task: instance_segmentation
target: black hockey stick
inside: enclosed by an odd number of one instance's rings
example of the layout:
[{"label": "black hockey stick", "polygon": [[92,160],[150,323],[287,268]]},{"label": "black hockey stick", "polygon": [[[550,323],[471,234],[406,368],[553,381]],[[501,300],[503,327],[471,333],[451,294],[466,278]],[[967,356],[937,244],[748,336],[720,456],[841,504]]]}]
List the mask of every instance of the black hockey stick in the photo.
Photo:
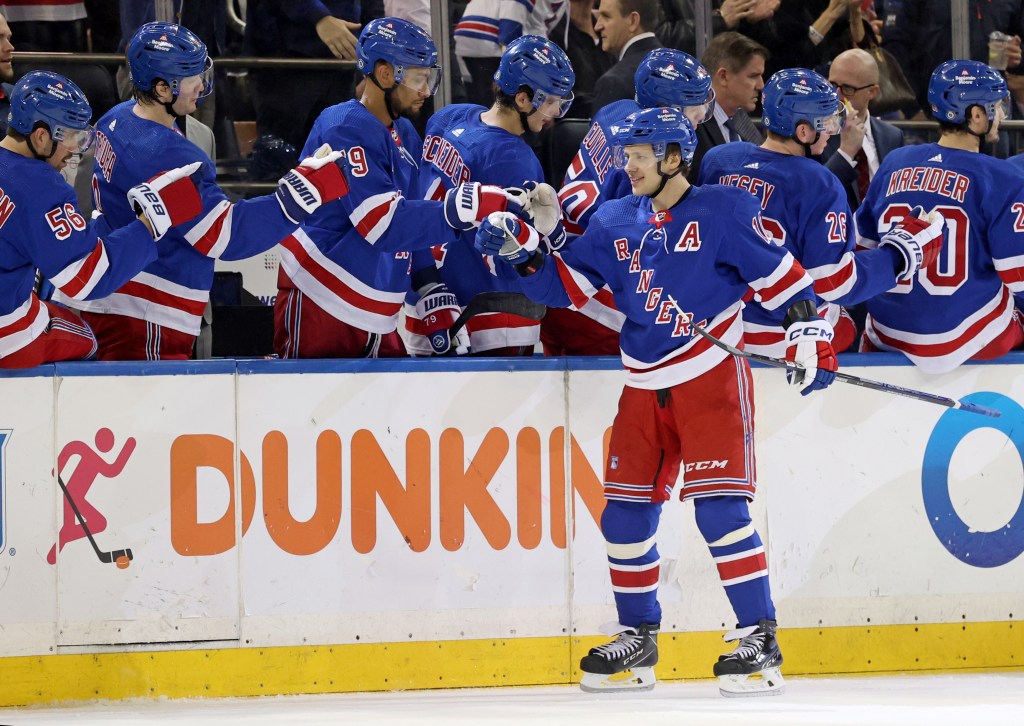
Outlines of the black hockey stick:
[{"label": "black hockey stick", "polygon": [[507,292],[484,292],[474,297],[457,318],[449,330],[450,339],[454,339],[457,333],[466,325],[469,320],[477,315],[487,313],[507,313],[533,320],[539,320],[543,318],[546,312],[546,305],[535,302],[523,294]]},{"label": "black hockey stick", "polygon": [[[995,418],[1001,417],[1001,412],[988,407],[896,385],[859,377],[837,371],[836,379],[845,383],[939,405],[951,408]],[[718,347],[733,355],[774,367],[795,371],[801,371],[805,368],[798,363],[741,350],[720,340],[706,331],[701,325],[691,326],[702,336]],[[671,295],[667,299],[682,313],[683,311]]]},{"label": "black hockey stick", "polygon": [[71,495],[58,473],[57,478],[60,487],[78,520],[99,560],[104,563],[118,562],[116,561],[122,557],[126,557],[130,562],[134,557],[130,548],[115,550],[108,552],[100,550],[90,530]]}]

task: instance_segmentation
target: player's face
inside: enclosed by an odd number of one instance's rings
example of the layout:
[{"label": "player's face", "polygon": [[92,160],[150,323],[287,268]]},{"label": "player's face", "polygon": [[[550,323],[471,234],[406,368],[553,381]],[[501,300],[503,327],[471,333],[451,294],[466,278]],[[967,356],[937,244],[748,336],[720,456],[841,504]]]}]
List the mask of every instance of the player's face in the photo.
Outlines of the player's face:
[{"label": "player's face", "polygon": [[630,180],[632,194],[637,195],[652,195],[661,183],[661,178],[658,172],[659,160],[656,156],[650,144],[624,146],[621,150],[625,158],[625,164],[623,168]]},{"label": "player's face", "polygon": [[176,112],[182,115],[192,114],[197,108],[198,104],[198,100],[203,94],[205,83],[203,76],[194,76],[181,81],[179,85],[178,97],[173,106]]},{"label": "player's face", "polygon": [[417,117],[420,113],[426,100],[430,94],[425,89],[417,90],[401,83],[393,92],[391,98],[392,107],[393,111],[401,116],[412,118]]},{"label": "player's face", "polygon": [[0,16],[0,81],[9,82],[13,80],[12,58],[14,47],[11,41],[12,34],[6,19]]}]

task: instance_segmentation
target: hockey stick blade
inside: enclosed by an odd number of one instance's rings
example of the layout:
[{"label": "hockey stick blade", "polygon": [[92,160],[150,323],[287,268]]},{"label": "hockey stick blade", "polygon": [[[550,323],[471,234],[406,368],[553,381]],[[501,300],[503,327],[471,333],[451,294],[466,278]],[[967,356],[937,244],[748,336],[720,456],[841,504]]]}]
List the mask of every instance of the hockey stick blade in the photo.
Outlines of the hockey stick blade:
[{"label": "hockey stick blade", "polygon": [[116,563],[121,556],[127,557],[128,560],[133,560],[133,555],[130,548],[121,549],[108,552],[100,550],[85,520],[60,475],[58,473],[57,478],[60,487],[62,491],[99,560],[104,563]]},{"label": "hockey stick blade", "polygon": [[[837,380],[852,385],[905,397],[946,407],[995,418],[1001,417],[1001,412],[995,409],[930,393],[864,378],[840,372],[836,372]],[[805,370],[803,366],[797,363],[741,350],[718,339],[698,325],[692,327],[702,336],[715,345],[733,355],[774,367],[797,371]]]},{"label": "hockey stick blade", "polygon": [[507,313],[533,320],[539,320],[543,318],[546,312],[546,305],[534,302],[523,294],[507,292],[484,292],[474,297],[458,317],[449,330],[450,339],[454,339],[457,333],[467,324],[469,320],[477,315],[487,313]]}]

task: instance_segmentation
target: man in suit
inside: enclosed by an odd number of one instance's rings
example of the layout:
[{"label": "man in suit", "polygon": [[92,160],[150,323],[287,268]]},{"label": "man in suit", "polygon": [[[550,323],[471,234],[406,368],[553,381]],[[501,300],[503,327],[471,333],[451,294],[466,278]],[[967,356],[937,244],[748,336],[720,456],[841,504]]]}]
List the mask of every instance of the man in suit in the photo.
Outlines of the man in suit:
[{"label": "man in suit", "polygon": [[824,153],[826,166],[837,176],[844,186],[851,209],[856,210],[867,191],[868,184],[875,174],[881,162],[890,151],[903,145],[903,131],[879,119],[871,117],[868,108],[870,102],[879,92],[879,71],[874,56],[861,49],[851,49],[840,54],[832,61],[828,79],[849,107],[847,122],[841,134],[830,139]]},{"label": "man in suit", "polygon": [[711,75],[716,102],[713,119],[696,127],[697,145],[688,176],[692,184],[698,179],[701,159],[710,148],[732,141],[746,141],[759,145],[765,140],[763,134],[750,118],[760,99],[760,93],[764,86],[763,72],[770,52],[759,43],[739,33],[728,31],[714,37],[704,52],[702,63]]},{"label": "man in suit", "polygon": [[596,81],[591,111],[595,114],[604,106],[614,101],[635,98],[634,76],[639,64],[648,52],[661,46],[653,31],[658,21],[658,0],[600,0],[600,4],[595,13],[595,30],[601,36],[601,49],[617,58],[617,63]]}]

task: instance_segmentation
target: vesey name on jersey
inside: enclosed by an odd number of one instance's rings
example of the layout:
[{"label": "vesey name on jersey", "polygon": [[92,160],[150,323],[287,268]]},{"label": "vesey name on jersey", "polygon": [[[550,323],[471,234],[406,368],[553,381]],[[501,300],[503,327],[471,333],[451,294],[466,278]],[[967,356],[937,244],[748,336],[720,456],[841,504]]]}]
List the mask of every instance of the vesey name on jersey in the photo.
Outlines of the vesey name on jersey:
[{"label": "vesey name on jersey", "polygon": [[15,209],[16,206],[2,188],[0,188],[0,228],[4,225]]},{"label": "vesey name on jersey", "polygon": [[970,184],[969,178],[954,171],[933,167],[909,167],[894,170],[890,176],[886,191],[886,197],[899,192],[912,191],[922,191],[939,194],[954,200],[959,203],[963,203]]},{"label": "vesey name on jersey", "polygon": [[589,157],[597,175],[599,183],[603,183],[606,174],[611,164],[611,150],[604,133],[599,124],[595,123],[591,127],[584,139],[582,145]]},{"label": "vesey name on jersey", "polygon": [[444,137],[431,135],[426,138],[423,150],[423,159],[434,166],[441,173],[451,181],[454,187],[470,180],[470,171],[466,166],[458,150],[448,141]]},{"label": "vesey name on jersey", "polygon": [[762,210],[766,209],[769,200],[775,189],[774,185],[761,179],[756,178],[748,175],[734,174],[720,176],[719,184],[733,186],[745,189],[759,199]]},{"label": "vesey name on jersey", "polygon": [[95,160],[101,171],[105,181],[110,182],[113,168],[117,157],[106,136],[102,132],[97,132],[97,139],[95,156]]}]

